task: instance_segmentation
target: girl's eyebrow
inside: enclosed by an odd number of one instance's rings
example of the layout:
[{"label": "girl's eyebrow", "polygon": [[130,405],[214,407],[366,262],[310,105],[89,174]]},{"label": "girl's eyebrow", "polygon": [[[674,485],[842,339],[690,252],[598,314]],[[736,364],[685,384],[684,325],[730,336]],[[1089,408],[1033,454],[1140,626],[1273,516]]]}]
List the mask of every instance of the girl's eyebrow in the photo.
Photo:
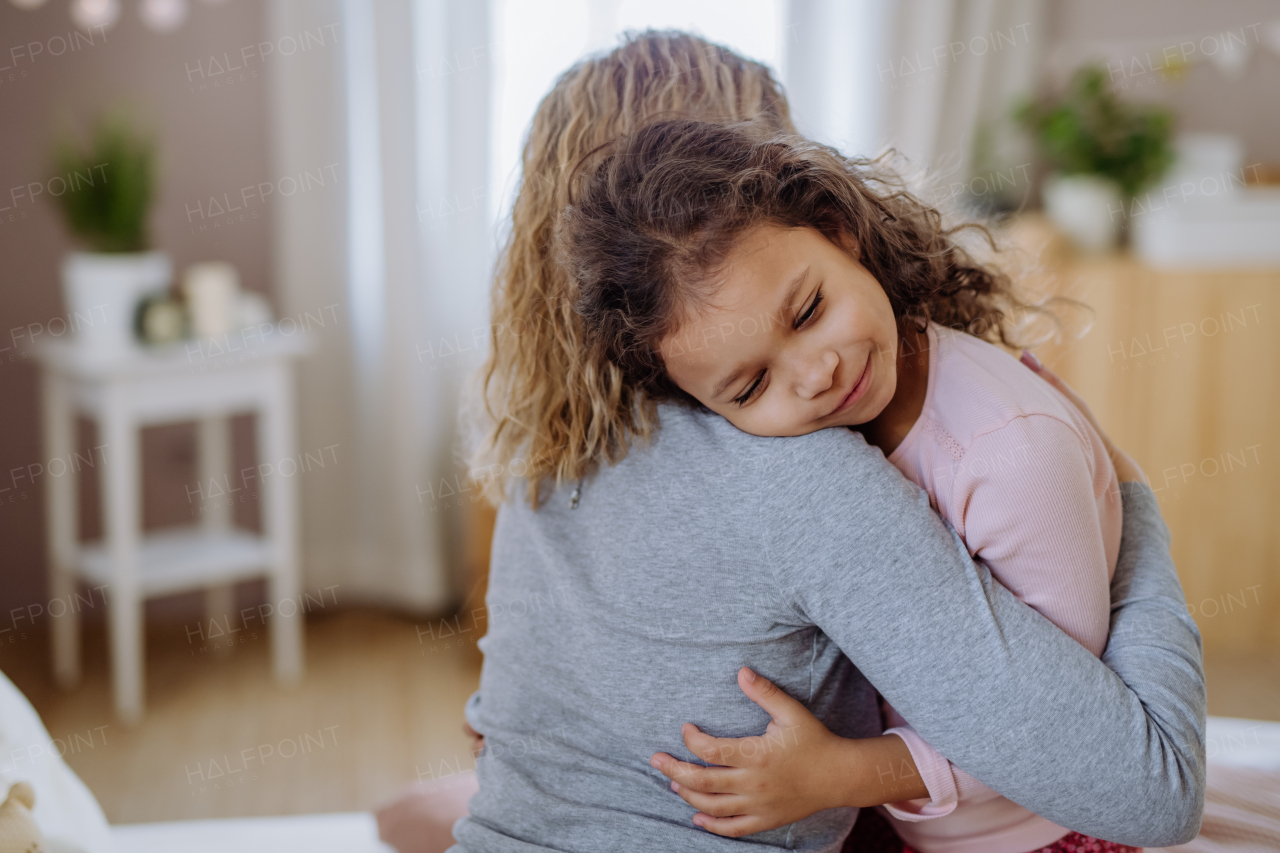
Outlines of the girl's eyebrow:
[{"label": "girl's eyebrow", "polygon": [[746,370],[745,366],[739,365],[732,373],[720,381],[715,388],[712,395],[712,400],[718,400],[723,393],[733,384],[739,379]]},{"label": "girl's eyebrow", "polygon": [[[779,307],[777,316],[784,317],[788,315],[789,310],[807,279],[810,271],[810,266],[806,266],[789,284]],[[739,364],[726,376],[717,383],[711,395],[711,400],[718,400],[723,393],[745,373],[748,368],[744,365]]]}]

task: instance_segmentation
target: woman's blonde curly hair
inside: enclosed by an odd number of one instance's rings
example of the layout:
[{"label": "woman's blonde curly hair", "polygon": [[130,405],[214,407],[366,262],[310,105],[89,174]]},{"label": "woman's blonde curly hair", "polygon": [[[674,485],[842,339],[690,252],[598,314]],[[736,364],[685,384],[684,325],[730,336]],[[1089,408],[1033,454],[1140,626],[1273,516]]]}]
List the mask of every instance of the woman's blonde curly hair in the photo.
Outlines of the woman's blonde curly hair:
[{"label": "woman's blonde curly hair", "polygon": [[522,156],[522,180],[513,210],[511,232],[499,256],[492,296],[490,349],[466,401],[474,435],[470,474],[493,504],[503,501],[513,478],[527,481],[527,498],[537,508],[546,488],[580,480],[601,462],[611,464],[624,457],[632,440],[648,438],[657,426],[654,404],[625,383],[617,366],[590,358],[581,320],[573,308],[577,296],[572,282],[550,253],[555,220],[570,198],[568,178],[580,159],[603,144],[659,118],[681,117],[724,122],[757,121],[763,133],[795,132],[784,93],[768,67],[685,32],[652,30],[625,34],[622,45],[604,55],[585,59],[565,71],[537,108]]}]

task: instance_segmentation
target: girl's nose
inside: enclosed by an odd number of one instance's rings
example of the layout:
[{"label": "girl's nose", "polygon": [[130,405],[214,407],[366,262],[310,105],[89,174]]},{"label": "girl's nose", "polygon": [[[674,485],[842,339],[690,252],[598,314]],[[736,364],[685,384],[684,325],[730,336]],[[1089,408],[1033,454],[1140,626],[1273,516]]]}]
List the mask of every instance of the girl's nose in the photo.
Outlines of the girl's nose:
[{"label": "girl's nose", "polygon": [[835,352],[828,349],[815,356],[809,356],[797,365],[797,376],[796,389],[799,396],[806,400],[816,398],[832,387],[839,358]]}]

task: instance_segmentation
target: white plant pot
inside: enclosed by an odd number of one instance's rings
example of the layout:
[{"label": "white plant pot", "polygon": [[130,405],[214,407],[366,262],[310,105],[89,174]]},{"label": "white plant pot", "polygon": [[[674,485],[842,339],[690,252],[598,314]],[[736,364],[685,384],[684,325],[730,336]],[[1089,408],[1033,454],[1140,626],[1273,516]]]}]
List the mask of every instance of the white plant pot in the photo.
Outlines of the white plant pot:
[{"label": "white plant pot", "polygon": [[1116,246],[1124,219],[1124,205],[1119,188],[1113,181],[1094,175],[1051,175],[1045,181],[1042,192],[1046,213],[1051,221],[1081,249],[1088,252],[1107,252]]},{"label": "white plant pot", "polygon": [[78,345],[103,350],[123,350],[137,345],[134,330],[135,313],[142,298],[168,286],[172,279],[172,262],[164,252],[153,251],[142,253],[102,253],[72,252],[64,258],[62,269],[64,295],[69,321]]}]

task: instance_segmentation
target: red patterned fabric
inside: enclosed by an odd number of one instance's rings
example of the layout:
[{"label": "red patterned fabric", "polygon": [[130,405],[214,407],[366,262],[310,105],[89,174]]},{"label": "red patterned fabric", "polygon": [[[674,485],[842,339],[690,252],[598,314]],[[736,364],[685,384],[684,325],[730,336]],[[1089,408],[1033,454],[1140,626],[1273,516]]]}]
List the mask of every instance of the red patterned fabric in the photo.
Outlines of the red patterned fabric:
[{"label": "red patterned fabric", "polygon": [[[1113,842],[1105,841],[1082,835],[1076,832],[1071,832],[1053,844],[1029,853],[1141,853],[1141,848],[1134,847]],[[904,846],[903,853],[917,853],[912,848]]]}]

